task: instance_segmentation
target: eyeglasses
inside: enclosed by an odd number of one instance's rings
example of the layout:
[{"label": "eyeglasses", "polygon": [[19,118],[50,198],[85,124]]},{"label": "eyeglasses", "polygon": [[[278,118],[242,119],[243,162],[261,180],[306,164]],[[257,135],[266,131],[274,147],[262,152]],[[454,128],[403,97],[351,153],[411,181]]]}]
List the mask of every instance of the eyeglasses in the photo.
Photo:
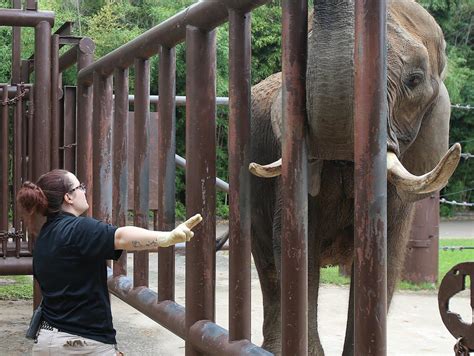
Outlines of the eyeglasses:
[{"label": "eyeglasses", "polygon": [[83,191],[85,194],[86,190],[86,185],[84,183],[80,183],[80,185],[68,191],[70,192],[67,193],[72,193],[76,190],[79,189]]}]

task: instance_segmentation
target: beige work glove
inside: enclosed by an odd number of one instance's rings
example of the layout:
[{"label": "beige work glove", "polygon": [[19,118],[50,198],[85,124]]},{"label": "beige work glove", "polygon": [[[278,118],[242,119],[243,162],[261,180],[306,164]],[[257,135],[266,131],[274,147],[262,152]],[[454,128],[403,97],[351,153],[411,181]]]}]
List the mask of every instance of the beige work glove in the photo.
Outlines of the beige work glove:
[{"label": "beige work glove", "polygon": [[195,215],[176,227],[174,230],[170,231],[166,238],[159,242],[159,247],[168,247],[177,244],[177,243],[190,241],[194,234],[191,230],[196,226],[202,221],[202,217],[199,213]]}]

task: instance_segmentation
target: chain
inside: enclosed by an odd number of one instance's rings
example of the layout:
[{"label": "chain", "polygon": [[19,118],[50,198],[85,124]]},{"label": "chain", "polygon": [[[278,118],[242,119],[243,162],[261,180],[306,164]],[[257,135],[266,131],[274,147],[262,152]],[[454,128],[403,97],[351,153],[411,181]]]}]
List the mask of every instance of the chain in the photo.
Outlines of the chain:
[{"label": "chain", "polygon": [[455,109],[468,110],[474,110],[474,106],[472,106],[468,104],[464,105],[460,104],[454,104],[450,106]]},{"label": "chain", "polygon": [[6,239],[12,238],[13,239],[21,238],[23,237],[23,233],[22,231],[16,232],[0,231],[0,239],[2,239],[6,237]]},{"label": "chain", "polygon": [[462,153],[461,156],[462,158],[466,159],[466,160],[470,158],[474,158],[474,154],[468,153]]},{"label": "chain", "polygon": [[462,337],[461,339],[460,337],[454,347],[455,356],[469,356],[470,354],[469,350],[470,351],[468,347],[464,345]]},{"label": "chain", "polygon": [[20,99],[26,95],[26,89],[22,89],[19,94],[18,94],[14,97],[5,101],[2,101],[0,102],[1,106],[6,106],[15,105]]},{"label": "chain", "polygon": [[444,198],[442,198],[438,201],[441,203],[452,205],[460,206],[473,207],[474,205],[474,203],[466,202],[458,202],[454,200],[450,201]]},{"label": "chain", "polygon": [[73,143],[59,147],[60,150],[65,150],[63,149],[71,148],[78,145],[76,144],[78,143]]}]

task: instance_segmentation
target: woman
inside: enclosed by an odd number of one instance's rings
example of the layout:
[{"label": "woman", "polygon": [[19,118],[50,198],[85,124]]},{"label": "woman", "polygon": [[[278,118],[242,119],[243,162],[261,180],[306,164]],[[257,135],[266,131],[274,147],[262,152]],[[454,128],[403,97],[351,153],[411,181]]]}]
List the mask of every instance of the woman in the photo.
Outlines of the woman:
[{"label": "woman", "polygon": [[189,241],[194,235],[190,229],[197,225],[203,218],[198,214],[170,232],[153,231],[133,226],[116,227],[82,215],[89,207],[86,198],[86,187],[70,172],[63,170],[53,170],[41,176],[36,183],[25,182],[17,195],[17,201],[23,213],[26,222],[31,222],[43,216],[47,218],[36,239],[33,260],[33,273],[40,286],[43,297],[42,307],[43,313],[41,328],[33,349],[33,355],[63,355],[70,354],[83,355],[116,355],[116,332],[113,327],[109,295],[107,287],[107,259],[119,259],[123,250],[133,251],[153,249],[170,246],[180,242]]}]

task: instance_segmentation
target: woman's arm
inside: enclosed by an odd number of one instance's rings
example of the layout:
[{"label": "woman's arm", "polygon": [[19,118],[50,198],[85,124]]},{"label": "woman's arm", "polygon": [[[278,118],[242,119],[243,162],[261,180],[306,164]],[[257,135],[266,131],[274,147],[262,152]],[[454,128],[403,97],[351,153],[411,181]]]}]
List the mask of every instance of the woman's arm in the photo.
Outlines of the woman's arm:
[{"label": "woman's arm", "polygon": [[185,242],[190,240],[194,234],[191,230],[203,220],[200,214],[197,214],[179,225],[173,230],[168,232],[147,230],[143,228],[132,226],[127,226],[118,228],[115,233],[115,250],[122,250],[135,251],[142,250],[154,250],[160,247],[167,247],[180,242]]}]

